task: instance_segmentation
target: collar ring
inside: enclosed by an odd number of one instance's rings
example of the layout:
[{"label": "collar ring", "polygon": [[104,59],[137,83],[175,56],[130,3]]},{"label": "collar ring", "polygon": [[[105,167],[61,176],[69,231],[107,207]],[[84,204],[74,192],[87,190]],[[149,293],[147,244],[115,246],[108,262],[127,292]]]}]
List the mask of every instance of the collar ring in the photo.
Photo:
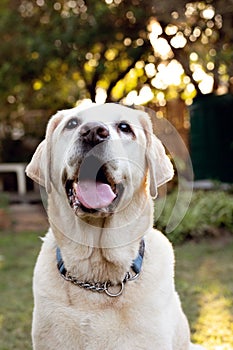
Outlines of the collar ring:
[{"label": "collar ring", "polygon": [[110,282],[106,281],[104,284],[104,290],[107,295],[111,297],[115,297],[120,296],[123,292],[125,284],[124,282],[119,283],[117,286],[121,287],[120,288],[118,292],[114,293],[109,290],[111,289],[109,288],[114,287]]}]

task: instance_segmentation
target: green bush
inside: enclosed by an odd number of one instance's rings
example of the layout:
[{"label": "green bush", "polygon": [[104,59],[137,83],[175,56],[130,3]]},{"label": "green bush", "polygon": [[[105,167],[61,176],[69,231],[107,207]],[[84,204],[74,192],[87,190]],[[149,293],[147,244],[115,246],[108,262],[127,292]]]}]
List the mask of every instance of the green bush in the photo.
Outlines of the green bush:
[{"label": "green bush", "polygon": [[[209,235],[216,235],[220,228],[224,228],[233,234],[233,198],[232,194],[222,191],[194,191],[192,197],[192,198],[187,211],[181,222],[175,227],[173,231],[166,235],[173,243],[182,242],[186,239],[191,238],[197,239]],[[164,203],[164,199],[159,199],[155,201],[155,213],[161,211],[161,213],[155,224],[156,227],[166,233],[166,227],[171,217],[171,214],[177,199],[177,190],[168,195]],[[184,192],[180,194],[179,205],[181,206],[187,204],[189,193],[184,191]],[[179,211],[179,207],[175,209]],[[163,204],[163,209],[160,208]]]}]

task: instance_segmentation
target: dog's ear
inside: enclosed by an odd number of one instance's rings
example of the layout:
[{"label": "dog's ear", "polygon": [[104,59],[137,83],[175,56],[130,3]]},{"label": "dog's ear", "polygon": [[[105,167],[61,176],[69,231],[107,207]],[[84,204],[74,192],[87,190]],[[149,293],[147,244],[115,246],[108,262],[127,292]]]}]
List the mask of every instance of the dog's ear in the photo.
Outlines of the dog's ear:
[{"label": "dog's ear", "polygon": [[174,175],[174,171],[173,166],[169,158],[166,154],[165,149],[161,141],[153,134],[153,130],[151,121],[148,115],[141,120],[147,140],[146,158],[149,172],[149,178],[150,194],[154,199],[157,195],[157,188],[172,179]]},{"label": "dog's ear", "polygon": [[148,165],[150,180],[150,194],[154,199],[157,195],[157,188],[172,179],[174,174],[174,170],[171,162],[168,156],[166,155],[164,147],[159,139],[155,135],[151,135],[151,140],[150,144],[147,149],[146,153],[146,157]]},{"label": "dog's ear", "polygon": [[46,187],[46,180],[47,176],[46,171],[47,165],[46,167],[42,167],[42,163],[43,165],[47,164],[46,155],[46,140],[43,140],[38,146],[29,164],[28,164],[26,168],[26,172],[27,176],[31,178],[31,179],[39,184],[44,187]]},{"label": "dog's ear", "polygon": [[52,144],[51,140],[53,132],[59,123],[63,116],[59,112],[51,118],[49,122],[47,127],[45,140],[42,141],[38,146],[30,162],[26,168],[26,175],[46,189],[47,193],[51,193],[51,178],[50,174],[51,164],[51,152]]}]

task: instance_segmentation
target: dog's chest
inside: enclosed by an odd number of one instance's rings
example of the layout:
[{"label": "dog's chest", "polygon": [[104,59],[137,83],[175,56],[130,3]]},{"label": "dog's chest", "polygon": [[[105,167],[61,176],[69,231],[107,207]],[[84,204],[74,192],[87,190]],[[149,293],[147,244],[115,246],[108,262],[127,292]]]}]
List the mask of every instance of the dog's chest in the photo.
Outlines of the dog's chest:
[{"label": "dog's chest", "polygon": [[145,334],[147,334],[147,338],[151,341],[155,334],[149,334],[148,327],[148,314],[143,316],[140,306],[136,305],[128,305],[114,298],[105,303],[94,302],[88,305],[81,303],[78,309],[76,306],[67,308],[66,313],[66,320],[63,319],[64,324],[69,327],[70,333],[73,336],[68,340],[73,342],[72,346],[79,344],[80,349],[100,349],[104,347],[109,350],[126,349],[130,349],[145,342]]}]

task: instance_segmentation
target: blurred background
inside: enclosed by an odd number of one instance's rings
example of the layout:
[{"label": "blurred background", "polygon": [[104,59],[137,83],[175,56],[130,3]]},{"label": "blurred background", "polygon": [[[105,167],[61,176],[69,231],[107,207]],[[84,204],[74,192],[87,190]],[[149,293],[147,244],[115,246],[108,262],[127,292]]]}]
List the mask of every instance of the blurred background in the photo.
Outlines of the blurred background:
[{"label": "blurred background", "polygon": [[[233,182],[233,138],[232,134],[233,86],[233,0],[191,2],[183,0],[162,2],[155,0],[87,0],[69,0],[57,1],[35,0],[2,0],[0,6],[0,33],[1,37],[0,56],[0,163],[28,162],[36,146],[43,138],[48,118],[59,109],[72,107],[83,99],[90,99],[98,103],[110,102],[122,102],[128,105],[145,105],[156,111],[159,118],[167,118],[179,132],[190,151],[196,180],[213,179],[228,182]],[[1,186],[5,189],[14,189],[15,183],[6,176]]]},{"label": "blurred background", "polygon": [[[210,350],[233,349],[233,280],[233,264],[232,260],[233,244],[233,29],[233,0],[177,1],[135,0],[1,0],[0,6],[0,236],[2,244],[0,252],[0,270],[6,283],[1,288],[3,310],[0,314],[0,329],[3,333],[1,349],[30,349],[30,326],[32,302],[30,291],[32,269],[39,246],[36,233],[41,234],[48,226],[45,213],[40,204],[40,190],[24,174],[25,165],[30,159],[38,143],[43,139],[48,119],[58,110],[75,106],[85,99],[98,103],[115,102],[146,107],[157,113],[154,120],[155,131],[172,145],[178,134],[185,146],[177,149],[173,155],[181,160],[180,170],[192,162],[194,178],[189,176],[188,181],[194,180],[194,190],[191,202],[181,224],[168,234],[169,238],[176,245],[180,260],[177,264],[178,288],[190,320],[193,340],[201,342]],[[177,199],[177,176],[169,189],[165,207],[161,211],[159,199],[155,204],[155,212],[161,213],[154,224],[161,229],[165,229]],[[16,272],[21,278],[12,286],[12,281],[5,278]],[[167,125],[162,131],[157,129],[155,119],[159,125]],[[21,288],[20,299],[13,291]],[[26,283],[22,290],[22,277]]]}]

